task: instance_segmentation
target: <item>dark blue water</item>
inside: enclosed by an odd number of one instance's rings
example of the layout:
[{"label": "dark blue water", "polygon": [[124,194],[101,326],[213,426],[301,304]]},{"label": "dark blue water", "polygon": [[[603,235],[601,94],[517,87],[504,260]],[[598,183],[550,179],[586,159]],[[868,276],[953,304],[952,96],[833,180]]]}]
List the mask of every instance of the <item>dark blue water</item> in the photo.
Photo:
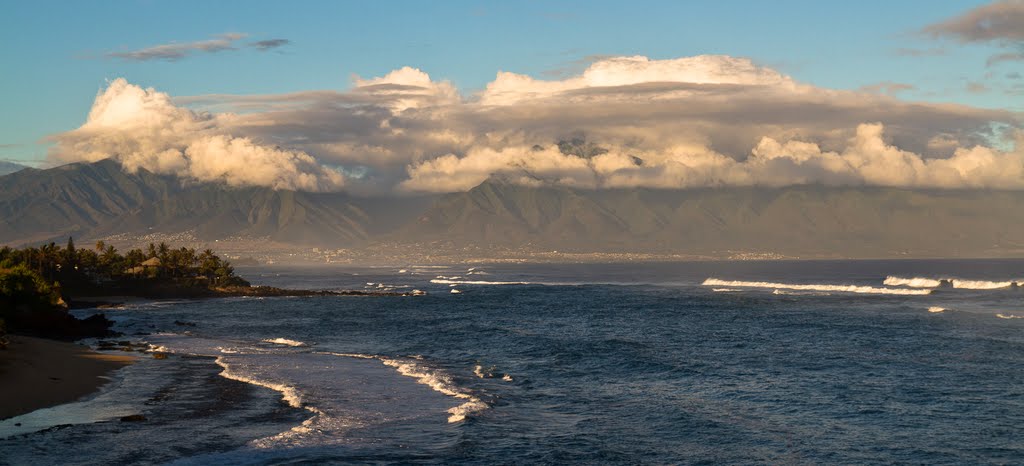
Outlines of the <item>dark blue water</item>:
[{"label": "dark blue water", "polygon": [[[151,421],[130,426],[103,420],[40,433],[27,433],[0,441],[0,457],[13,463],[48,462],[81,445],[90,445],[82,462],[282,463],[369,462],[489,463],[833,463],[1003,464],[1024,462],[1024,318],[1024,291],[1007,284],[1024,277],[1024,261],[862,261],[595,265],[499,265],[428,268],[413,266],[374,268],[242,269],[242,273],[256,283],[307,288],[386,288],[427,290],[427,297],[233,299],[132,305],[112,313],[122,331],[175,352],[167,361],[146,359],[124,370],[103,395],[123,400],[120,410],[144,412]],[[204,418],[192,399],[174,392],[187,375],[191,390],[239,385]],[[885,286],[887,276],[959,280],[937,287]],[[164,389],[173,393],[160,402],[149,392]],[[731,285],[703,285],[711,277]],[[51,424],[65,413],[48,413]]]}]

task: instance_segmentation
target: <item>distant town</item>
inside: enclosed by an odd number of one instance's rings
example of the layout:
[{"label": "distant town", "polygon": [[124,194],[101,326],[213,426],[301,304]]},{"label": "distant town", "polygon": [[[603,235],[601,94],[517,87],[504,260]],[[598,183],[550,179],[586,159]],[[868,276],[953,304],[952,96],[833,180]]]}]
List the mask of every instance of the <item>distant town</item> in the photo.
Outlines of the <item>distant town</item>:
[{"label": "distant town", "polygon": [[423,263],[585,263],[734,260],[745,261],[770,260],[789,260],[801,258],[772,252],[729,250],[707,254],[608,252],[581,252],[538,249],[529,244],[517,248],[495,247],[488,248],[477,245],[460,245],[450,241],[415,243],[375,243],[356,248],[307,247],[273,241],[266,237],[230,237],[212,241],[199,239],[192,231],[175,233],[155,233],[144,235],[117,234],[101,238],[104,242],[122,249],[163,242],[198,249],[212,249],[236,266],[336,264],[367,265]]}]

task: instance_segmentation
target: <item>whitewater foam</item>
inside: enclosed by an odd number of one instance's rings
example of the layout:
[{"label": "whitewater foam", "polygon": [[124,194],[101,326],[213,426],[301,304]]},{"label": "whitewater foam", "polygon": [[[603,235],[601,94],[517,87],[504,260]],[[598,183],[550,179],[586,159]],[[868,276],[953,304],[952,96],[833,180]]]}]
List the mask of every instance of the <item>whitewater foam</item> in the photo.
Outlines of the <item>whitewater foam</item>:
[{"label": "whitewater foam", "polygon": [[219,375],[225,378],[270,389],[281,393],[282,399],[295,408],[302,408],[302,396],[297,389],[289,385],[272,382],[259,379],[242,374],[233,372],[231,366],[225,361],[224,357],[220,356],[215,359],[215,363],[224,369]]},{"label": "whitewater foam", "polygon": [[[486,369],[481,365],[477,364],[474,368],[473,372],[477,377],[482,379],[489,378],[496,378],[495,371],[496,367],[492,366]],[[507,382],[512,382],[513,378],[508,374],[502,374],[500,379]]]},{"label": "whitewater foam", "polygon": [[729,288],[713,288],[712,291],[715,292],[739,292],[743,291],[741,289]]},{"label": "whitewater foam", "polygon": [[906,278],[894,276],[887,276],[883,283],[884,285],[893,286],[906,286],[914,288],[935,288],[941,286],[941,280],[928,278],[918,277]]},{"label": "whitewater foam", "polygon": [[462,404],[448,410],[449,415],[448,422],[453,423],[465,420],[469,415],[488,408],[488,405],[478,398],[461,390],[456,386],[448,375],[436,370],[430,370],[415,362],[392,359],[381,357],[381,361],[386,365],[394,368],[402,375],[414,378],[420,383],[428,386],[438,392],[456,398],[468,400]]},{"label": "whitewater foam", "polygon": [[941,307],[935,306],[933,306],[928,308],[928,312],[931,313],[941,313],[946,311],[947,309]]},{"label": "whitewater foam", "polygon": [[1024,316],[1020,315],[1008,314],[996,313],[996,317],[1003,319],[1020,319],[1024,318]]},{"label": "whitewater foam", "polygon": [[[424,357],[417,355],[410,356],[411,360],[404,360],[388,358],[380,356],[354,353],[320,352],[314,354],[324,354],[342,357],[348,357],[364,359],[375,359],[380,361],[385,365],[396,369],[399,374],[416,379],[417,383],[425,385],[442,394],[467,401],[448,410],[449,415],[448,422],[453,423],[464,421],[470,414],[489,408],[487,404],[478,398],[458,387],[450,376],[439,370],[429,368],[415,361],[422,361]],[[478,365],[473,371],[479,377],[484,378],[483,368]],[[511,377],[507,376],[507,381],[511,381]]]},{"label": "whitewater foam", "polygon": [[983,290],[999,289],[1012,287],[1016,282],[1011,281],[1004,281],[1000,282],[976,280],[967,280],[953,279],[952,282],[954,288],[962,289]]},{"label": "whitewater foam", "polygon": [[430,280],[431,283],[440,284],[447,284],[480,285],[525,285],[532,284],[529,282],[513,282],[491,281],[460,280],[450,279],[444,279],[438,278]]},{"label": "whitewater foam", "polygon": [[805,296],[831,296],[831,293],[827,292],[813,291],[790,291],[775,289],[772,294],[777,295],[782,295]]},{"label": "whitewater foam", "polygon": [[956,289],[983,290],[989,290],[1014,287],[1013,286],[1019,284],[1019,280],[992,281],[982,280],[971,280],[952,278],[939,278],[913,277],[909,278],[894,276],[887,276],[883,283],[890,286],[905,286],[915,288],[938,288],[943,286],[944,282]]},{"label": "whitewater foam", "polygon": [[279,337],[272,339],[265,339],[261,341],[268,343],[274,344],[294,347],[298,347],[307,346],[304,342]]},{"label": "whitewater foam", "polygon": [[708,278],[701,285],[706,286],[760,288],[834,292],[842,292],[866,294],[911,295],[928,295],[933,290],[923,289],[913,289],[883,288],[867,286],[823,284],[796,284],[748,281],[729,281],[712,278]]}]

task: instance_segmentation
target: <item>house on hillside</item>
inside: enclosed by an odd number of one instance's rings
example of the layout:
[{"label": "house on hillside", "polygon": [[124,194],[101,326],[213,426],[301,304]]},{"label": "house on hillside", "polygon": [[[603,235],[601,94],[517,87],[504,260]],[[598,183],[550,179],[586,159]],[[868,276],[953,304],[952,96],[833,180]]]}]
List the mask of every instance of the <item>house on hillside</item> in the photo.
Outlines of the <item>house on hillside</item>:
[{"label": "house on hillside", "polygon": [[153,257],[142,262],[139,266],[132,267],[126,270],[126,273],[138,275],[144,273],[149,270],[154,270],[160,267],[161,263],[160,259],[156,257]]}]

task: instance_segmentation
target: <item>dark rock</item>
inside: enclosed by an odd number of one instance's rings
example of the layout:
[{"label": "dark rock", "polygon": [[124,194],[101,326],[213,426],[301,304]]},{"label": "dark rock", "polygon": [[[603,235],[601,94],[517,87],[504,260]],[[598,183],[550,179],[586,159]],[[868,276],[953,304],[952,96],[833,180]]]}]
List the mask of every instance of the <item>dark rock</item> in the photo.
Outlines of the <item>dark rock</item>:
[{"label": "dark rock", "polygon": [[138,422],[147,421],[146,417],[140,414],[135,414],[131,415],[120,417],[120,422]]}]

